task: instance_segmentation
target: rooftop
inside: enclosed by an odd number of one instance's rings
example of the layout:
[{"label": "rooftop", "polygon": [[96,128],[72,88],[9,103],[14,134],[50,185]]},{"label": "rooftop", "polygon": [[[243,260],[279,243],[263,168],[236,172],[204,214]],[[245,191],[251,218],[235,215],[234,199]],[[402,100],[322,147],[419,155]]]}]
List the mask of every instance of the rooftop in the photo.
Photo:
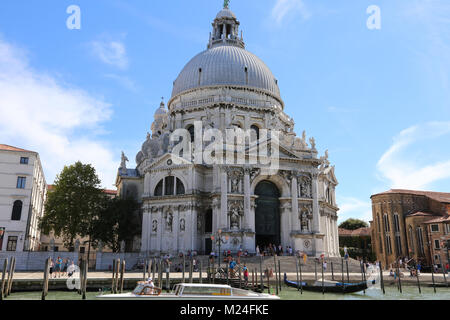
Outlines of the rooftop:
[{"label": "rooftop", "polygon": [[437,201],[446,203],[450,203],[450,193],[439,192],[429,191],[407,190],[405,189],[391,189],[391,190],[373,195],[372,194],[371,198],[375,196],[381,195],[398,194],[405,194],[418,195],[425,196],[432,199]]},{"label": "rooftop", "polygon": [[365,227],[354,230],[350,230],[341,228],[338,229],[339,235],[340,236],[370,236],[371,234],[371,228],[369,227]]},{"label": "rooftop", "polygon": [[26,152],[31,152],[36,153],[33,151],[23,149],[8,145],[4,144],[0,144],[0,150],[9,151]]}]

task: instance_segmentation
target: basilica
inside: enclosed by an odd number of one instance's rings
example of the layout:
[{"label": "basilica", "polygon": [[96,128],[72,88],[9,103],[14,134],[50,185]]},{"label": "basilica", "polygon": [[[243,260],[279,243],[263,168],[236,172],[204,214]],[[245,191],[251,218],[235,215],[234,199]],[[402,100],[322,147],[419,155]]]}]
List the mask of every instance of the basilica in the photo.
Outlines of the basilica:
[{"label": "basilica", "polygon": [[[136,157],[136,169],[127,168],[127,157],[123,154],[116,182],[120,197],[135,196],[141,203],[142,233],[132,247],[146,255],[173,254],[194,250],[201,254],[208,254],[219,249],[235,252],[241,249],[255,254],[257,246],[263,247],[269,244],[281,245],[312,256],[339,256],[338,243],[337,212],[335,189],[338,183],[326,151],[323,156],[318,155],[315,138],[307,138],[305,131],[300,138],[294,131],[294,121],[285,113],[277,79],[263,61],[246,49],[239,21],[226,4],[213,21],[207,48],[189,61],[173,83],[172,95],[166,106],[163,101],[156,111],[151,130]],[[244,133],[243,140],[238,140],[236,150],[223,140],[230,131]],[[180,130],[188,133],[179,135]]]}]

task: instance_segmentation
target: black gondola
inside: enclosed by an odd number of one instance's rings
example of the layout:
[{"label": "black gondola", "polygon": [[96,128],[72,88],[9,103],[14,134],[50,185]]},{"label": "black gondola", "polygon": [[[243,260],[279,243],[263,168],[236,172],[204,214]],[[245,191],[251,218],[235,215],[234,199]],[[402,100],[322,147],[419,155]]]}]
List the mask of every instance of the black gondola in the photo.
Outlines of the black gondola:
[{"label": "black gondola", "polygon": [[[367,282],[352,283],[348,283],[332,282],[326,281],[323,287],[321,283],[317,285],[313,284],[310,284],[306,282],[302,282],[302,288],[304,291],[332,293],[342,293],[346,294],[349,293],[353,293],[365,290],[368,288]],[[288,280],[285,272],[284,277],[284,283],[288,286],[296,288],[300,288],[300,283]],[[374,279],[371,283],[375,283]]]}]

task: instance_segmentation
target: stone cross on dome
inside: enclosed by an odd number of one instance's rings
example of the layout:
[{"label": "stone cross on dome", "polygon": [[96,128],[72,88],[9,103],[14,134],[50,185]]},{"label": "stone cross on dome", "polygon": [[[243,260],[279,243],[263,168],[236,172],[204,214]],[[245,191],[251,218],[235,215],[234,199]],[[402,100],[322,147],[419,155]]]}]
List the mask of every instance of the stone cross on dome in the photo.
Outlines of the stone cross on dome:
[{"label": "stone cross on dome", "polygon": [[224,8],[228,8],[230,0],[224,0]]}]

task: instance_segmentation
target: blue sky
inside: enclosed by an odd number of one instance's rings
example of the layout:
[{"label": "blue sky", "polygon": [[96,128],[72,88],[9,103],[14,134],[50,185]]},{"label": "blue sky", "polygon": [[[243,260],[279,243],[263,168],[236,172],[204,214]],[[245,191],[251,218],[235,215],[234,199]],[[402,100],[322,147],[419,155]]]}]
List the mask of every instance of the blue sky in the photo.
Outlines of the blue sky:
[{"label": "blue sky", "polygon": [[[370,195],[396,187],[450,192],[450,3],[446,0],[248,0],[242,1],[232,0],[230,6],[240,20],[247,49],[260,57],[278,78],[286,113],[294,118],[298,135],[305,129],[309,137],[314,135],[321,155],[328,148],[340,184],[337,190],[341,221],[349,217],[357,217],[369,220],[371,216]],[[38,151],[41,156],[48,183],[52,183],[55,176],[64,166],[78,160],[95,164],[105,187],[112,188],[122,149],[134,166],[133,160],[146,136],[162,96],[167,101],[171,94],[172,83],[185,64],[195,55],[206,48],[212,20],[223,5],[221,0],[164,1],[154,0],[70,0],[43,0],[37,1],[5,0],[0,2],[0,142]],[[81,10],[81,30],[68,30],[66,8],[77,4]],[[381,8],[381,30],[369,30],[365,24],[369,16],[366,11],[371,4]]]}]

